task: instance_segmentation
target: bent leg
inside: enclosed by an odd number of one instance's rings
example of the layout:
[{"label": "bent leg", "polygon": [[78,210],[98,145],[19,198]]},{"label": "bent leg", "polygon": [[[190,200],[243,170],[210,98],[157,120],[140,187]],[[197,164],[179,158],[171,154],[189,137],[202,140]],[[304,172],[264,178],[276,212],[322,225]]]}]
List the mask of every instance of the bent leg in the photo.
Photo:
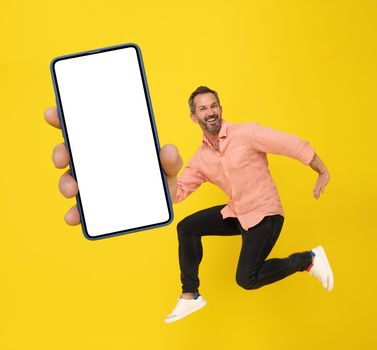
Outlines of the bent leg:
[{"label": "bent leg", "polygon": [[203,253],[202,248],[201,237],[205,235],[239,235],[240,233],[237,224],[237,219],[233,218],[229,218],[223,219],[220,212],[224,205],[217,206],[202,210],[191,215],[179,222],[177,226],[179,245],[179,260],[181,273],[182,293],[198,292],[199,282],[198,274],[199,270],[199,265],[202,259]]},{"label": "bent leg", "polygon": [[246,289],[254,289],[259,288],[267,284],[273,283],[299,271],[303,271],[312,263],[312,256],[310,251],[293,254],[286,258],[280,259],[272,259],[266,260],[277,240],[281,231],[283,225],[284,219],[281,215],[266,216],[258,225],[251,228],[247,231],[241,228],[242,232],[242,246],[237,269],[236,280],[239,285]]}]

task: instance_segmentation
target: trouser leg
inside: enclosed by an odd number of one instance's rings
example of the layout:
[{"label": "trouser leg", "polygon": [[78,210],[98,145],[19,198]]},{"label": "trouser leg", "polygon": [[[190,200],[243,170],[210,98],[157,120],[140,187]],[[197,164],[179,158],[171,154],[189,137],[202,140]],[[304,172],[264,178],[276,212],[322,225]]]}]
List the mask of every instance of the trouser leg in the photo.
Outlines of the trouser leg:
[{"label": "trouser leg", "polygon": [[202,210],[187,217],[178,223],[177,227],[179,244],[179,260],[181,273],[182,293],[197,292],[200,284],[198,275],[199,271],[199,265],[202,259],[203,254],[201,237],[205,235],[239,235],[238,220],[234,218],[229,218],[223,219],[220,212],[224,205],[217,206]]},{"label": "trouser leg", "polygon": [[282,279],[298,271],[303,271],[309,266],[312,261],[312,257],[310,252],[295,253],[286,258],[280,259],[272,259],[266,260],[277,240],[281,231],[283,225],[284,219],[281,215],[266,216],[258,225],[246,230],[239,226],[242,233],[242,246],[237,269],[236,278],[237,283],[242,287],[246,289],[255,289]]}]

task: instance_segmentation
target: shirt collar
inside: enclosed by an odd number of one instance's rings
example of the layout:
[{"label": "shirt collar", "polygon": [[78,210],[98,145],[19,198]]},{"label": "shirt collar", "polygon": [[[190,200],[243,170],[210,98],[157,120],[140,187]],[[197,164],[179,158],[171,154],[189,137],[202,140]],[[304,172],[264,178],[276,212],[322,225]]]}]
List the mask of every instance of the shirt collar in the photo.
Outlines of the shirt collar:
[{"label": "shirt collar", "polygon": [[[224,120],[222,120],[222,123],[218,136],[219,139],[225,138],[227,135],[228,127],[228,123]],[[210,141],[209,140],[203,132],[203,137],[202,139],[205,144],[210,145]]]}]

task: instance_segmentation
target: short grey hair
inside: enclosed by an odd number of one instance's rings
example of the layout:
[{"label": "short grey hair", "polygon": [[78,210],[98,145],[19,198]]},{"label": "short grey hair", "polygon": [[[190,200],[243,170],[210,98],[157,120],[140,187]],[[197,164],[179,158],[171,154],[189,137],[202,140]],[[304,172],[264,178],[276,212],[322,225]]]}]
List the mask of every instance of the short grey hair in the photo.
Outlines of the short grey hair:
[{"label": "short grey hair", "polygon": [[211,93],[216,97],[217,101],[219,104],[220,106],[220,102],[219,97],[217,92],[205,86],[200,86],[192,93],[188,101],[189,108],[191,113],[194,114],[195,112],[194,98],[198,95],[200,94]]}]

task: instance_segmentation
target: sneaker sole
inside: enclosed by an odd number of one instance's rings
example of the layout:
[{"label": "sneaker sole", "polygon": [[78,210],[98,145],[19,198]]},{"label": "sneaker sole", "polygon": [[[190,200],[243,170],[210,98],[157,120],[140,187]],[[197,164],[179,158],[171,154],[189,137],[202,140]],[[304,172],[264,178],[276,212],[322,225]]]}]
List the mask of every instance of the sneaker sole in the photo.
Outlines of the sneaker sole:
[{"label": "sneaker sole", "polygon": [[325,263],[326,268],[328,275],[328,285],[326,289],[328,292],[332,291],[334,283],[334,279],[332,270],[329,262],[326,255],[324,248],[322,246],[318,246],[320,247],[317,247],[317,253],[319,253]]},{"label": "sneaker sole", "polygon": [[206,306],[207,303],[204,299],[203,302],[197,306],[193,309],[189,311],[184,314],[180,315],[176,317],[172,317],[167,319],[165,319],[165,323],[171,323],[179,320],[191,314],[192,313],[197,311],[205,306]]}]

